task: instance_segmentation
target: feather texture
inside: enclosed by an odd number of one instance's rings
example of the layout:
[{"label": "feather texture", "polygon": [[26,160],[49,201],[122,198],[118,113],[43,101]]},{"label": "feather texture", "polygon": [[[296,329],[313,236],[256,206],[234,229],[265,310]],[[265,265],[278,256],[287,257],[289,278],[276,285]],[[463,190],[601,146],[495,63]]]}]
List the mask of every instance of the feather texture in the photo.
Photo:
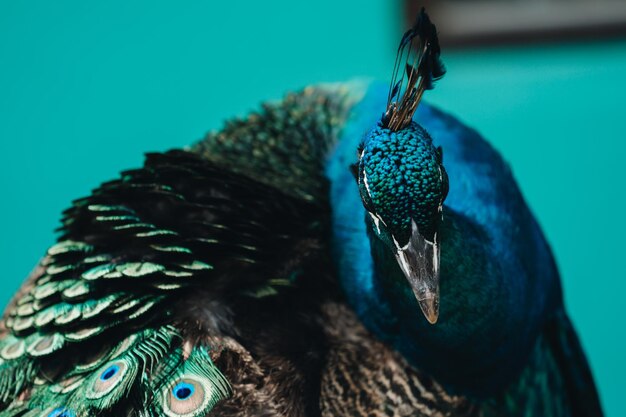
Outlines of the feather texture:
[{"label": "feather texture", "polygon": [[445,68],[440,58],[440,49],[436,28],[422,7],[413,26],[404,34],[399,45],[390,86],[386,109],[381,122],[383,128],[393,131],[398,131],[409,125],[425,90],[432,89],[434,85],[434,81],[440,79],[445,73]]},{"label": "feather texture", "polygon": [[[213,133],[188,150],[147,155],[145,165],[97,188],[90,196],[76,201],[64,214],[60,237],[8,307],[0,326],[0,417],[167,416],[316,416],[395,415],[472,416],[524,415],[526,404],[534,415],[565,416],[572,413],[568,390],[589,386],[590,377],[586,368],[571,371],[580,380],[578,385],[563,380],[563,363],[580,360],[580,349],[568,350],[576,336],[560,322],[560,341],[538,337],[519,376],[498,395],[484,402],[453,393],[364,329],[337,286],[326,240],[330,230],[326,153],[335,152],[329,171],[345,172],[354,187],[354,180],[348,169],[363,134],[378,118],[386,92],[368,91],[382,100],[362,100],[365,84],[312,88],[264,106],[262,111],[228,124],[222,133]],[[344,194],[332,208],[350,216],[334,230],[347,234],[360,230],[361,220],[350,207],[350,195]],[[430,126],[446,125],[449,132],[465,132],[463,125],[426,106]],[[366,266],[370,252],[346,238],[351,265]],[[363,130],[355,122],[370,121]],[[363,295],[364,286],[353,293]]]},{"label": "feather texture", "polygon": [[[227,135],[210,135],[190,152],[180,150],[146,155],[144,167],[123,172],[120,178],[103,184],[87,197],[77,200],[63,214],[58,243],[51,247],[34,275],[28,280],[7,309],[0,328],[0,410],[7,415],[81,416],[116,414],[137,410],[137,415],[201,416],[232,394],[229,383],[210,358],[220,350],[207,343],[207,337],[215,343],[226,334],[237,335],[237,329],[232,327],[233,310],[247,304],[245,300],[271,298],[292,287],[302,273],[301,265],[319,254],[328,219],[327,205],[321,197],[326,183],[312,180],[323,177],[323,162],[320,158],[334,142],[347,107],[346,92],[331,88],[322,90],[309,89],[289,97],[286,102],[269,105],[248,120],[228,124]],[[250,167],[241,148],[273,159],[265,176],[256,175],[267,166]],[[303,180],[300,187],[290,187],[284,176],[291,173]],[[284,142],[271,138],[284,130]],[[289,120],[297,115],[305,129]]]}]

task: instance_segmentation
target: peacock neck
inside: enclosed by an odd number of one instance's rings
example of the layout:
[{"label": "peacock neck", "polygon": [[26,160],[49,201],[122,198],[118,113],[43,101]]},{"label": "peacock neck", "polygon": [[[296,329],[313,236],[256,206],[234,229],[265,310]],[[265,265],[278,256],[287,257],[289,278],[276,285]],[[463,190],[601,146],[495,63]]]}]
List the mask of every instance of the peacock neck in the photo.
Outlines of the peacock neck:
[{"label": "peacock neck", "polygon": [[[369,274],[363,273],[371,281],[366,287],[370,293],[358,300],[348,294],[351,304],[356,305],[364,322],[382,339],[393,346],[415,365],[434,376],[453,390],[480,396],[495,389],[516,372],[520,356],[530,348],[518,343],[512,344],[510,322],[504,318],[522,317],[524,312],[498,269],[498,264],[490,259],[486,238],[478,227],[458,213],[446,208],[441,229],[441,297],[439,322],[434,325],[429,324],[423,316],[413,293],[391,252],[366,226],[373,264]],[[350,277],[342,277],[347,290],[355,286]],[[518,336],[518,342],[532,339]]]},{"label": "peacock neck", "polygon": [[[360,140],[380,115],[375,110],[381,101],[377,94],[367,94],[354,111],[327,166],[327,175],[331,184],[334,258],[347,300],[370,331],[400,352],[415,366],[429,373],[452,391],[482,397],[503,389],[518,373],[528,356],[541,326],[540,318],[558,296],[558,288],[548,286],[555,276],[552,260],[547,256],[540,269],[507,258],[507,251],[523,250],[536,257],[536,252],[545,243],[509,249],[502,243],[507,241],[497,233],[511,229],[509,224],[491,224],[472,215],[471,209],[460,211],[466,203],[470,207],[480,207],[480,201],[454,200],[454,206],[444,206],[442,225],[440,229],[441,243],[440,312],[438,324],[431,325],[424,318],[412,292],[389,249],[369,232],[365,212],[353,177],[347,168],[355,160],[355,150]],[[535,235],[534,226],[527,232]],[[459,166],[450,165],[454,172]]]}]

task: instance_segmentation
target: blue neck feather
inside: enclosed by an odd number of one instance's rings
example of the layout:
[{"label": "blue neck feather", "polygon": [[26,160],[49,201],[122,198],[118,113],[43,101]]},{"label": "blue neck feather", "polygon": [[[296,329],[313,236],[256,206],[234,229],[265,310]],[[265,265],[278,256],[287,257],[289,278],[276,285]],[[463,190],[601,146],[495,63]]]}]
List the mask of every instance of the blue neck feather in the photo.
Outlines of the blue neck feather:
[{"label": "blue neck feather", "polygon": [[354,109],[340,141],[327,166],[327,174],[331,182],[331,200],[333,212],[334,256],[347,299],[370,331],[402,353],[413,365],[431,374],[453,391],[478,396],[490,395],[501,388],[515,376],[524,362],[546,318],[561,305],[558,275],[551,253],[537,225],[523,200],[508,167],[497,153],[474,131],[426,104],[421,104],[415,118],[444,149],[444,163],[450,179],[450,192],[444,208],[441,236],[441,306],[439,322],[431,326],[423,317],[413,295],[392,254],[376,237],[369,235],[363,208],[355,181],[347,167],[356,160],[356,149],[363,136],[378,120],[386,102],[387,90],[382,86],[371,86],[363,99]]}]

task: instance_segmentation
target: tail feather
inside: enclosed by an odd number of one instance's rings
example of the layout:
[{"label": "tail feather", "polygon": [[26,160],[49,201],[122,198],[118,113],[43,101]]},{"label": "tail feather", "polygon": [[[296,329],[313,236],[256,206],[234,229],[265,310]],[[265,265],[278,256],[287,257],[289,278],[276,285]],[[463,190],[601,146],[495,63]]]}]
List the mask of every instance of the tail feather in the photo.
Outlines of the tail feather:
[{"label": "tail feather", "polygon": [[547,333],[551,343],[557,361],[563,375],[569,400],[572,408],[572,417],[603,417],[603,413],[599,397],[589,365],[575,330],[566,314],[562,310],[553,321]]},{"label": "tail feather", "polygon": [[[155,395],[155,399],[153,403],[154,415],[165,415],[171,417],[199,417],[204,415],[220,401],[230,396],[231,389],[229,383],[212,361],[206,348],[199,346],[193,348],[186,359],[174,368],[173,372],[163,372],[157,376],[151,386]],[[175,354],[179,356],[184,354],[180,351]]]},{"label": "tail feather", "polygon": [[185,343],[174,326],[164,326],[157,329],[149,329],[130,336],[113,347],[104,350],[87,361],[55,377],[55,384],[43,379],[26,394],[21,396],[0,415],[2,417],[83,417],[97,415],[127,414],[132,410],[137,414],[146,416],[193,417],[204,415],[220,401],[231,396],[231,390],[228,382],[211,360],[208,347],[202,346],[189,347],[188,352],[184,349]]}]

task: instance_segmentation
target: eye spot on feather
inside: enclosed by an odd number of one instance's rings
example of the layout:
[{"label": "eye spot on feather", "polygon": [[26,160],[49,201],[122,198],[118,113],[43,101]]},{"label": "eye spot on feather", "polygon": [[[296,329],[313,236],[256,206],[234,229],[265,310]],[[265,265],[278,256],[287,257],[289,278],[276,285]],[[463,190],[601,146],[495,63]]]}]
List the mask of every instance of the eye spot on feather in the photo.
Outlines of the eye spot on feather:
[{"label": "eye spot on feather", "polygon": [[97,377],[92,380],[91,385],[87,390],[85,396],[89,399],[97,399],[103,397],[114,389],[124,378],[128,370],[128,365],[125,361],[117,360],[104,365],[97,373]]},{"label": "eye spot on feather", "polygon": [[112,365],[106,369],[101,373],[100,378],[101,381],[106,381],[110,379],[118,373],[120,369],[118,365]]},{"label": "eye spot on feather", "polygon": [[198,413],[205,412],[208,404],[211,399],[212,391],[209,381],[202,381],[189,375],[175,381],[170,387],[164,391],[164,403],[165,407],[164,412],[170,417],[195,417]]},{"label": "eye spot on feather", "polygon": [[186,400],[193,395],[195,389],[193,385],[184,382],[180,382],[173,388],[172,392],[177,399],[180,400]]}]

